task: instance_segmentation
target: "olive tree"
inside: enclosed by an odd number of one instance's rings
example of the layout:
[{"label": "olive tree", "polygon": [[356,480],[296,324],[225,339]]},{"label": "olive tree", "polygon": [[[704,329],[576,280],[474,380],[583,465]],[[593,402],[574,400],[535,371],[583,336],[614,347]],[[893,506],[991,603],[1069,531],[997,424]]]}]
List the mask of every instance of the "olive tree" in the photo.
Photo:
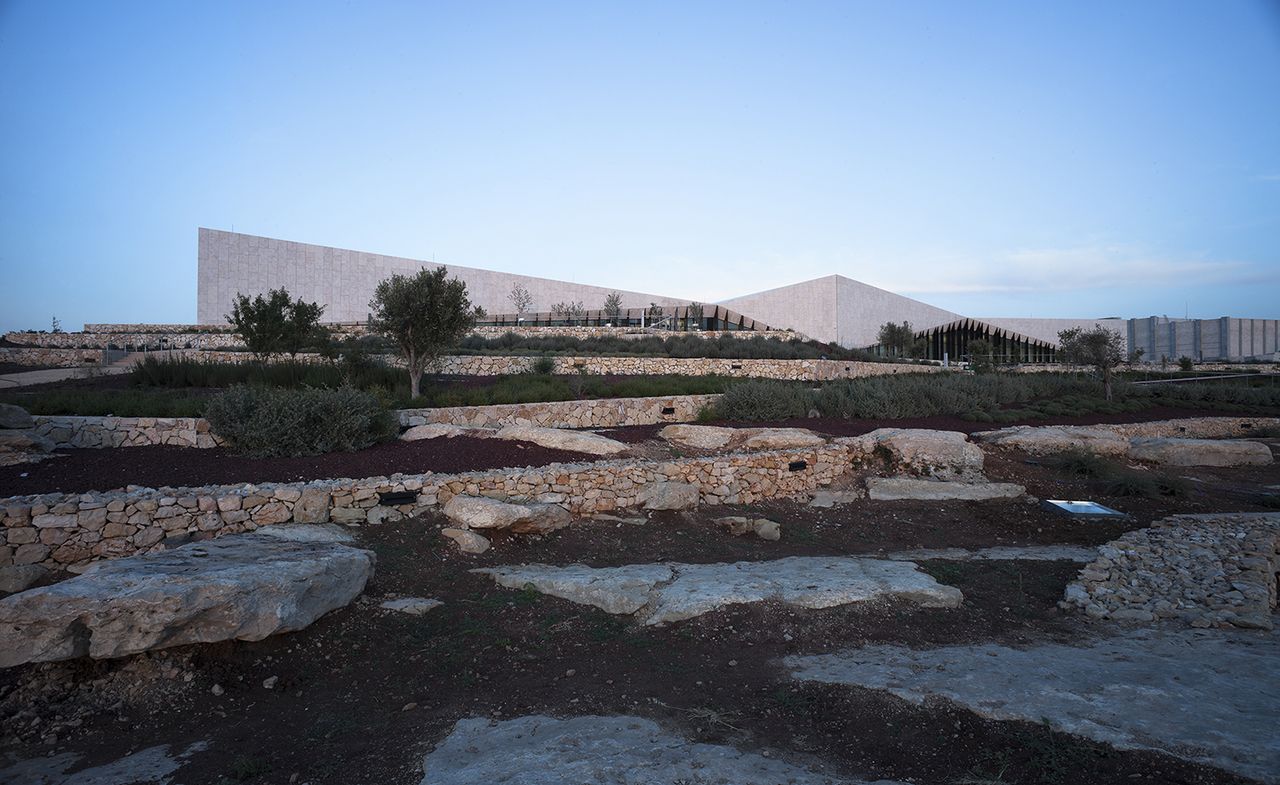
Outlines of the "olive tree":
[{"label": "olive tree", "polygon": [[1058,332],[1061,355],[1070,363],[1094,366],[1102,378],[1106,401],[1112,401],[1112,381],[1114,368],[1125,360],[1125,339],[1117,332],[1097,325],[1092,329],[1073,328]]},{"label": "olive tree", "polygon": [[279,352],[286,352],[293,358],[306,345],[316,339],[324,306],[292,298],[284,287],[253,297],[238,293],[233,303],[232,312],[224,317],[250,351],[261,361]]},{"label": "olive tree", "polygon": [[877,341],[880,346],[884,347],[891,356],[903,356],[910,352],[915,342],[915,333],[910,323],[905,321],[900,324],[896,324],[888,321],[879,328]]},{"label": "olive tree", "polygon": [[433,270],[424,269],[412,276],[395,275],[378,283],[370,307],[373,314],[371,324],[373,329],[391,340],[405,359],[408,367],[411,397],[418,398],[420,391],[420,381],[427,368],[436,366],[443,352],[460,341],[474,325],[476,313],[468,297],[465,282],[447,276],[447,268],[442,266]]}]

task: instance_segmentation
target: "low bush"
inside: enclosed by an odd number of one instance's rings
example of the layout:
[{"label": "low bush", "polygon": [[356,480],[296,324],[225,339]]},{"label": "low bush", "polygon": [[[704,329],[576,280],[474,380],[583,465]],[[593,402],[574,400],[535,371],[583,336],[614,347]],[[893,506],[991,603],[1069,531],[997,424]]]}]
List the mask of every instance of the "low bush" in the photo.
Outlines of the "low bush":
[{"label": "low bush", "polygon": [[637,356],[661,356],[677,358],[774,359],[821,359],[886,362],[861,350],[853,350],[822,342],[759,336],[745,337],[721,336],[710,338],[687,334],[664,337],[653,335],[631,338],[612,336],[581,338],[566,336],[518,336],[512,332],[493,338],[471,335],[451,351],[456,354],[490,354],[517,355],[526,354]]},{"label": "low bush", "polygon": [[225,438],[237,452],[254,457],[299,456],[360,449],[391,438],[398,428],[394,416],[374,395],[344,385],[334,389],[313,388],[291,389],[260,386],[236,385],[210,398],[205,414],[214,433]]},{"label": "low bush", "polygon": [[778,420],[806,416],[813,403],[813,392],[805,387],[795,383],[766,380],[749,380],[732,385],[716,403],[715,416],[720,419],[758,421]]},{"label": "low bush", "polygon": [[1047,466],[1065,473],[1083,477],[1095,478],[1107,475],[1114,471],[1114,465],[1097,454],[1086,450],[1072,450],[1051,456],[1045,462]]},{"label": "low bush", "polygon": [[184,394],[167,391],[133,390],[50,390],[24,393],[14,392],[0,396],[0,403],[7,403],[23,407],[33,415],[54,416],[179,417],[202,417],[208,397],[197,394]]}]

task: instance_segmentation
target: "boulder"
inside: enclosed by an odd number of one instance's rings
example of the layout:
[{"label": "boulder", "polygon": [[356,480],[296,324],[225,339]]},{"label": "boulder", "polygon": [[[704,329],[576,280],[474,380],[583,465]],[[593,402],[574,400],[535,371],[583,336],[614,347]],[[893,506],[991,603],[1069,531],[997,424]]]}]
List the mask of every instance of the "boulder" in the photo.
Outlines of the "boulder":
[{"label": "boulder", "polygon": [[2,430],[0,434],[0,452],[39,452],[44,453],[53,451],[55,447],[54,443],[48,439],[37,434],[33,431],[13,430]]},{"label": "boulder", "polygon": [[716,524],[727,529],[732,536],[741,536],[753,533],[763,539],[774,541],[779,540],[781,535],[780,526],[777,522],[762,518],[754,519],[738,516],[727,516],[715,520]]},{"label": "boulder", "polygon": [[981,474],[984,462],[983,453],[978,446],[969,442],[963,432],[917,429],[882,428],[861,436],[842,440],[847,445],[864,456],[864,460],[882,457],[895,469],[912,473],[946,478]]},{"label": "boulder", "polygon": [[40,565],[31,564],[16,566],[8,566],[0,568],[0,592],[15,593],[24,591],[37,583],[48,574],[48,570]]},{"label": "boulder", "polygon": [[813,493],[808,506],[818,508],[829,508],[834,506],[852,503],[864,497],[864,493],[856,489],[834,491],[830,490],[818,490]]},{"label": "boulder", "polygon": [[1016,426],[1012,427],[975,433],[974,437],[991,446],[1016,448],[1033,455],[1046,455],[1074,451],[1086,451],[1101,455],[1125,455],[1129,448],[1129,440],[1115,431],[1103,427],[1081,426]]},{"label": "boulder", "polygon": [[1128,454],[1131,459],[1153,463],[1177,466],[1221,466],[1266,465],[1273,463],[1272,450],[1265,444],[1257,441],[1168,438],[1136,438],[1131,441]]},{"label": "boulder", "polygon": [[461,552],[471,554],[479,554],[485,552],[490,546],[490,540],[468,529],[450,528],[441,529],[441,534],[455,542]]},{"label": "boulder", "polygon": [[903,477],[880,478],[874,477],[866,479],[870,499],[882,501],[915,500],[935,501],[952,500],[977,501],[1018,498],[1025,493],[1025,488],[1018,484],[982,482],[952,482]]},{"label": "boulder", "polygon": [[743,444],[743,448],[749,450],[772,450],[805,448],[820,446],[826,443],[825,438],[809,430],[798,428],[766,428],[764,429],[752,429],[752,433]]},{"label": "boulder", "polygon": [[637,500],[644,509],[653,510],[682,510],[694,507],[699,503],[700,495],[698,488],[692,484],[672,481],[664,481],[650,484],[644,487],[637,496]]},{"label": "boulder", "polygon": [[329,611],[345,606],[361,593],[374,571],[374,553],[334,543],[294,542],[254,533],[190,544],[169,551],[95,563],[80,576],[46,587],[32,589],[0,600],[0,667],[89,656],[95,659],[119,657],[172,646],[230,640],[260,640],[274,634],[302,629]]},{"label": "boulder", "polygon": [[541,427],[528,425],[508,425],[496,431],[495,438],[529,442],[550,449],[564,450],[596,455],[614,455],[630,448],[627,444],[591,432]]},{"label": "boulder", "polygon": [[453,424],[433,423],[414,426],[402,433],[399,438],[404,441],[412,441],[432,439],[444,437],[450,438],[471,433],[479,429],[467,428]]},{"label": "boulder", "polygon": [[261,535],[287,541],[298,542],[327,543],[351,543],[355,541],[353,535],[343,527],[332,524],[276,524],[259,528],[255,533]]},{"label": "boulder", "polygon": [[31,415],[24,409],[18,406],[9,404],[0,404],[0,429],[26,430],[34,428],[35,424]]},{"label": "boulder", "polygon": [[658,434],[659,438],[677,446],[695,449],[712,450],[724,448],[732,441],[737,432],[734,428],[726,427],[684,424],[673,424],[662,428]]},{"label": "boulder", "polygon": [[486,497],[474,497],[458,495],[451,498],[443,507],[444,515],[465,529],[509,529],[515,533],[543,533],[566,527],[572,518],[566,509],[554,504],[516,504]]}]

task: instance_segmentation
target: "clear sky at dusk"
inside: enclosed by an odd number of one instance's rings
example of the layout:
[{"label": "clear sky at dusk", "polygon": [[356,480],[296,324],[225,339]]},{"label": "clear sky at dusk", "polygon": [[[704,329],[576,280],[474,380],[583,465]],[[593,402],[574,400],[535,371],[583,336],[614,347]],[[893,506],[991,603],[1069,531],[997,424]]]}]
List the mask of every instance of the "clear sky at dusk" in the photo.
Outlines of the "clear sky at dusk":
[{"label": "clear sky at dusk", "polygon": [[835,272],[973,316],[1222,316],[1280,318],[1280,4],[1273,0],[1024,3],[898,2],[778,3],[74,2],[0,2],[0,329],[47,328],[55,313],[69,330],[86,321],[193,321],[198,226],[714,301]]}]

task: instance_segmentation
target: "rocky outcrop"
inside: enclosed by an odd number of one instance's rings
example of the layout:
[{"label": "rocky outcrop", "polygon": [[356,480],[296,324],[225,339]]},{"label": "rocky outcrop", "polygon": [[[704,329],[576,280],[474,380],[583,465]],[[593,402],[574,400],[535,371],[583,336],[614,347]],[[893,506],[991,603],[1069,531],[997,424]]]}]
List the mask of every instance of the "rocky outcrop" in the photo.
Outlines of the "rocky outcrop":
[{"label": "rocky outcrop", "polygon": [[420,616],[444,604],[442,601],[433,598],[411,597],[405,597],[385,601],[380,603],[379,607],[386,610],[402,613],[413,616]]},{"label": "rocky outcrop", "polygon": [[7,404],[0,404],[0,430],[28,430],[34,428],[35,422],[29,413],[24,409],[15,405]]},{"label": "rocky outcrop", "polygon": [[0,466],[33,463],[52,457],[50,453],[56,448],[54,443],[35,432],[35,420],[26,410],[14,405],[0,404]]},{"label": "rocky outcrop", "polygon": [[861,436],[840,439],[836,442],[848,445],[855,456],[861,456],[864,462],[883,462],[894,471],[942,478],[965,477],[982,474],[984,462],[983,453],[978,446],[969,442],[966,435],[960,432],[916,429],[882,428]]},{"label": "rocky outcrop", "polygon": [[637,614],[648,625],[692,618],[731,604],[775,601],[806,608],[824,608],[874,600],[897,599],[928,607],[958,608],[963,596],[957,588],[941,585],[911,562],[845,557],[794,557],[765,562],[742,562],[727,564],[649,564],[595,569],[579,565],[563,567],[532,565],[476,569],[472,571],[492,576],[500,585],[512,588],[533,587],[536,591],[619,614]]},{"label": "rocky outcrop", "polygon": [[913,500],[934,501],[950,500],[979,501],[1018,498],[1025,494],[1025,487],[1010,483],[976,482],[953,482],[901,477],[870,477],[866,482],[869,496],[872,500],[887,501]]},{"label": "rocky outcrop", "polygon": [[462,435],[475,435],[474,430],[457,425],[446,423],[432,423],[413,426],[402,433],[399,438],[403,441],[414,441],[432,439],[444,437],[451,438]]},{"label": "rocky outcrop", "polygon": [[715,519],[715,524],[726,529],[732,536],[742,536],[748,534],[754,534],[763,539],[773,541],[779,540],[781,536],[781,528],[779,523],[768,519],[760,518],[755,519],[739,516],[728,516]]},{"label": "rocky outcrop", "polygon": [[88,656],[97,659],[119,657],[172,646],[230,640],[260,640],[272,634],[302,629],[329,611],[343,607],[360,594],[373,573],[374,553],[334,543],[295,542],[254,534],[192,544],[161,553],[98,563],[80,576],[49,586],[30,590],[0,600],[0,667]]},{"label": "rocky outcrop", "polygon": [[700,497],[699,488],[689,483],[669,481],[667,482],[658,482],[648,485],[640,491],[637,498],[640,505],[646,510],[681,510],[693,508],[699,503]]},{"label": "rocky outcrop", "polygon": [[578,452],[595,455],[613,455],[626,451],[630,447],[626,444],[597,434],[581,431],[523,425],[508,425],[494,433],[494,438],[529,442],[546,448]]},{"label": "rocky outcrop", "polygon": [[515,504],[485,497],[453,496],[441,511],[451,520],[464,529],[502,529],[521,534],[550,532],[568,526],[572,517],[564,508],[554,504]]},{"label": "rocky outcrop", "polygon": [[[632,716],[586,716],[564,719],[545,716],[529,716],[497,721],[487,717],[460,720],[423,763],[424,778],[420,785],[491,785],[495,783],[519,783],[523,785],[564,785],[568,783],[607,783],[611,785],[652,785],[656,783],[759,785],[837,785],[828,773],[815,771],[757,752],[739,750],[731,746],[696,743],[663,728],[651,720]],[[867,785],[843,777],[839,785]],[[884,780],[878,785],[898,785]]]},{"label": "rocky outcrop", "polygon": [[716,450],[724,448],[734,439],[737,432],[735,428],[727,427],[685,424],[677,424],[664,427],[658,433],[659,438],[679,447],[703,450]]},{"label": "rocky outcrop", "polygon": [[442,535],[455,543],[460,552],[470,554],[479,554],[488,550],[491,544],[488,539],[470,530],[450,527],[446,527],[441,530]]},{"label": "rocky outcrop", "polygon": [[792,449],[820,446],[826,442],[825,438],[809,430],[798,428],[766,428],[764,429],[752,429],[751,433],[743,443],[743,448],[749,450],[769,450]]},{"label": "rocky outcrop", "polygon": [[1127,455],[1134,460],[1173,466],[1224,466],[1263,465],[1271,464],[1274,460],[1270,449],[1265,443],[1245,440],[1223,440],[1168,438],[1133,438]]},{"label": "rocky outcrop", "polygon": [[976,433],[974,437],[985,443],[996,447],[1015,448],[1033,455],[1040,456],[1073,451],[1084,451],[1104,455],[1125,455],[1129,448],[1129,438],[1107,428],[1091,426],[1014,426],[1014,427]]}]

